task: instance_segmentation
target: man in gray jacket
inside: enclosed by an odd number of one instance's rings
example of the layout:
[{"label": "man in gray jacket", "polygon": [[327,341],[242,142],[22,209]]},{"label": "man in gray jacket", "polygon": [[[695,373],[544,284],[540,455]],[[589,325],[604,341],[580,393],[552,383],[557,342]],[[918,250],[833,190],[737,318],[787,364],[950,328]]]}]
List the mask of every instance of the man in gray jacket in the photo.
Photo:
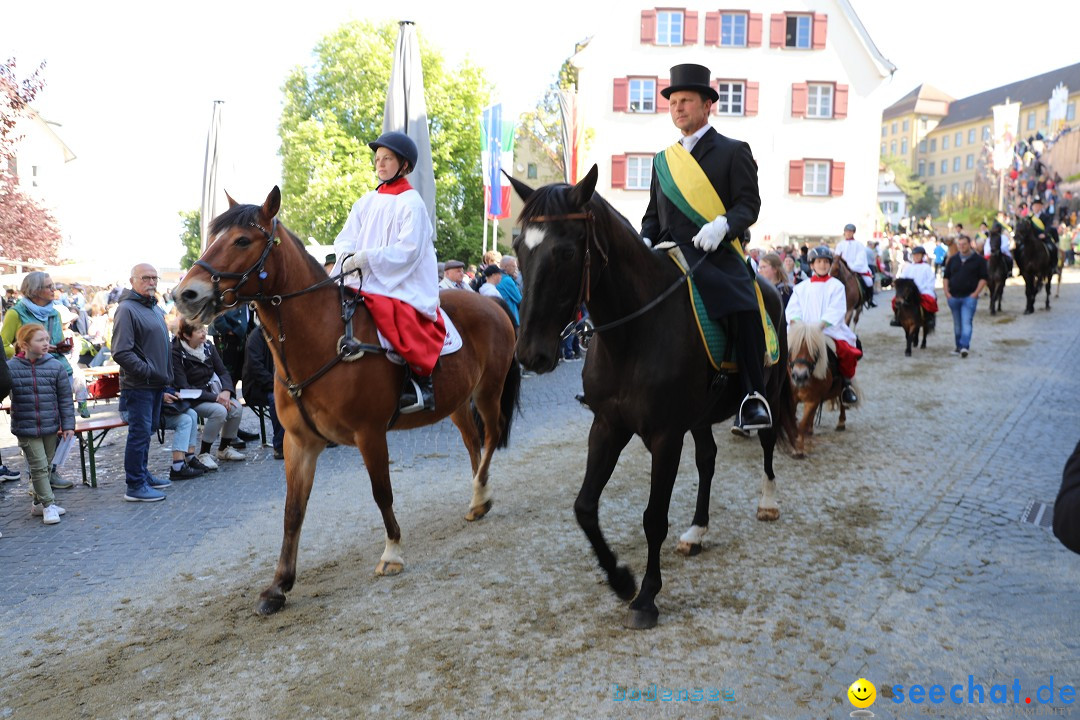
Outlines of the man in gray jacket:
[{"label": "man in gray jacket", "polygon": [[159,278],[155,268],[148,264],[138,264],[131,270],[131,288],[121,294],[115,316],[111,346],[112,356],[120,367],[121,410],[126,413],[128,433],[124,459],[127,488],[123,499],[133,502],[151,502],[164,500],[166,495],[158,489],[172,484],[166,479],[153,478],[147,467],[149,444],[160,415],[164,392],[172,377],[170,340],[162,309],[157,304],[155,292]]}]

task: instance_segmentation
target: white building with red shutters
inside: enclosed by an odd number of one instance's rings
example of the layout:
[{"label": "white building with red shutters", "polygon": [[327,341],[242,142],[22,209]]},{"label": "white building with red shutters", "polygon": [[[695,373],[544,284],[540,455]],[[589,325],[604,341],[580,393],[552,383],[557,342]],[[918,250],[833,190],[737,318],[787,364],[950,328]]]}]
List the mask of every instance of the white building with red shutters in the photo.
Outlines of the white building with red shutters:
[{"label": "white building with red shutters", "polygon": [[841,236],[844,224],[854,222],[867,238],[877,218],[878,148],[884,87],[896,68],[878,50],[847,0],[777,0],[731,10],[702,5],[681,8],[628,6],[613,17],[572,60],[579,70],[579,101],[591,137],[586,148],[585,169],[596,163],[599,169],[598,191],[637,227],[648,203],[652,155],[679,139],[660,91],[668,85],[669,67],[685,62],[709,66],[720,97],[710,122],[720,134],[749,142],[758,164],[762,208],[752,236],[780,244]]}]

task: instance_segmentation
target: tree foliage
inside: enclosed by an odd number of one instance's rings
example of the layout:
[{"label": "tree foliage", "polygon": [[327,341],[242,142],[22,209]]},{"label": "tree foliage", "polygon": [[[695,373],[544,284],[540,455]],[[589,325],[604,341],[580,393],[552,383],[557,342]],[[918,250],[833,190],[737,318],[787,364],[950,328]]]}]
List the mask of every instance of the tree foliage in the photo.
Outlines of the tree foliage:
[{"label": "tree foliage", "polygon": [[32,116],[30,104],[45,85],[42,76],[44,62],[22,81],[18,78],[16,60],[12,58],[0,65],[0,256],[16,260],[55,263],[62,239],[54,217],[33,198],[22,191],[18,183],[15,148],[21,138],[16,131],[20,120]]},{"label": "tree foliage", "polygon": [[937,215],[939,200],[934,190],[924,183],[906,162],[902,158],[893,156],[882,157],[882,164],[894,174],[894,181],[898,188],[905,194],[909,214],[923,217],[928,214]]},{"label": "tree foliage", "polygon": [[196,260],[200,257],[202,248],[200,235],[201,219],[201,209],[182,211],[178,213],[182,221],[182,229],[180,235],[181,244],[185,249],[185,253],[180,260],[180,268],[185,271],[191,268]]},{"label": "tree foliage", "polygon": [[[279,127],[283,173],[282,219],[302,238],[313,237],[323,244],[331,243],[344,224],[353,203],[377,184],[368,143],[382,133],[383,113],[397,31],[396,23],[378,25],[354,20],[329,33],[315,46],[313,66],[294,68],[284,84],[284,106]],[[490,87],[478,68],[467,62],[448,70],[440,53],[425,43],[419,35],[436,189],[436,248],[441,258],[478,259],[483,228],[483,191],[480,170],[480,114],[490,97]]]},{"label": "tree foliage", "polygon": [[[517,134],[518,140],[530,140],[543,150],[553,162],[561,173],[565,174],[565,169],[561,128],[562,123],[559,100],[559,92],[563,90],[577,90],[578,71],[569,57],[561,67],[557,78],[546,90],[535,109],[524,113],[520,116]],[[576,46],[575,53],[584,47],[583,43]]]}]

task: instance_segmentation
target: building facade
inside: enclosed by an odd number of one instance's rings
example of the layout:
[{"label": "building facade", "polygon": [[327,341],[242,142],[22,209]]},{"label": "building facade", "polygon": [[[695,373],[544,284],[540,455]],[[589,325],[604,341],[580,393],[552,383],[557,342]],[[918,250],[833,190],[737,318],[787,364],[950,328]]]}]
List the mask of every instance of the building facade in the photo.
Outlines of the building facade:
[{"label": "building facade", "polygon": [[670,66],[696,62],[710,68],[719,97],[710,122],[720,133],[749,143],[758,164],[762,204],[758,222],[751,230],[753,237],[777,244],[817,238],[836,238],[847,221],[871,227],[878,214],[876,197],[878,161],[873,155],[883,103],[880,89],[896,68],[879,52],[847,0],[793,0],[758,4],[739,10],[719,10],[712,6],[671,8],[631,6],[615,16],[572,60],[578,71],[579,100],[593,138],[586,150],[586,169],[595,163],[599,169],[598,191],[637,227],[647,207],[653,155],[679,139],[661,92],[668,84]]}]

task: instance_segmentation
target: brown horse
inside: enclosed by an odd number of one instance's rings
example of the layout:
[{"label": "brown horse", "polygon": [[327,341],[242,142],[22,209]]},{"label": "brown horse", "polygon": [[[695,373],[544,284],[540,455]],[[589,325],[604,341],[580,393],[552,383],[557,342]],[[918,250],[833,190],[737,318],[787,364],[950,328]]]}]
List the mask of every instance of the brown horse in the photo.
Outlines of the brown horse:
[{"label": "brown horse", "polygon": [[795,457],[804,457],[806,452],[806,438],[813,434],[813,427],[823,403],[828,400],[839,406],[840,413],[836,431],[846,430],[846,408],[841,399],[843,385],[837,366],[834,343],[824,332],[818,323],[806,323],[797,321],[788,325],[789,368],[795,403],[803,405],[803,417],[799,423],[795,447]]},{"label": "brown horse", "polygon": [[922,336],[921,349],[925,349],[927,336],[934,331],[936,318],[933,313],[926,312],[922,305],[922,296],[914,280],[907,278],[899,278],[894,281],[897,317],[905,333],[906,341],[905,356],[910,357],[912,347],[919,344],[919,334],[922,329]]},{"label": "brown horse", "polygon": [[440,293],[441,305],[463,337],[463,348],[440,359],[433,376],[437,399],[434,411],[396,416],[405,369],[389,361],[380,348],[373,320],[361,301],[353,318],[355,337],[364,344],[365,354],[346,363],[338,348],[343,326],[340,288],[277,218],[281,194],[275,186],[261,206],[230,203],[230,209],[212,222],[212,243],[174,291],[177,308],[188,318],[204,322],[239,302],[254,302],[275,359],[276,378],[275,397],[280,419],[287,431],[284,447],[287,490],[284,514],[284,538],[273,583],[262,592],[256,611],[266,615],[280,610],[295,579],[298,542],[319,456],[329,441],[359,447],[386,530],[385,550],[375,570],[378,575],[394,575],[404,568],[400,547],[400,530],[394,514],[386,435],[389,426],[401,431],[430,424],[449,416],[460,432],[472,463],[473,494],[466,520],[479,519],[492,507],[487,479],[494,449],[506,446],[520,387],[520,371],[514,357],[515,332],[508,314],[498,304],[475,293],[451,290]]},{"label": "brown horse", "polygon": [[842,258],[837,256],[834,260],[829,274],[841,281],[845,285],[846,304],[845,323],[854,331],[855,327],[858,322],[864,302],[864,285],[860,276],[853,272]]},{"label": "brown horse", "polygon": [[1000,233],[991,232],[987,240],[990,249],[990,253],[987,265],[988,269],[988,281],[987,286],[990,297],[990,312],[992,316],[1001,311],[1003,293],[1009,273],[1006,262],[1001,251],[1002,238]]}]

